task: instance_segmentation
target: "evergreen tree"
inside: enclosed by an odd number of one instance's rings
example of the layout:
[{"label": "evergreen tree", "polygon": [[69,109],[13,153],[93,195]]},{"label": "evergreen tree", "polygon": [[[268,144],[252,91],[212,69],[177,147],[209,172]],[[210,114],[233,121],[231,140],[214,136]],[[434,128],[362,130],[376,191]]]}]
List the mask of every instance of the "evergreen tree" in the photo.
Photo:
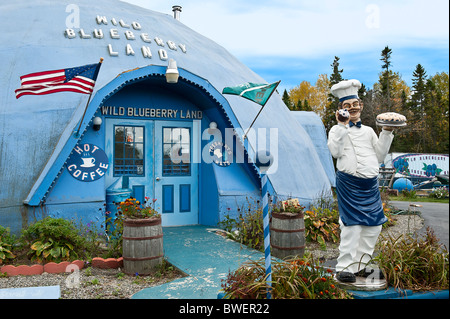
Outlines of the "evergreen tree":
[{"label": "evergreen tree", "polygon": [[293,106],[288,93],[286,89],[285,89],[283,93],[282,99],[285,104],[288,108],[288,109],[292,109],[292,105]]},{"label": "evergreen tree", "polygon": [[362,99],[366,96],[367,92],[366,85],[365,87],[364,83],[361,83],[361,87],[358,91],[358,96]]},{"label": "evergreen tree", "polygon": [[306,111],[312,111],[312,108],[310,107],[307,99],[305,99],[303,103],[303,109],[301,110]]},{"label": "evergreen tree", "polygon": [[413,114],[412,121],[413,126],[416,130],[416,136],[414,137],[416,146],[416,149],[420,152],[426,152],[428,147],[427,138],[427,116],[424,103],[425,92],[426,82],[426,72],[422,65],[419,63],[413,73],[412,84],[413,92],[410,104],[410,108]]},{"label": "evergreen tree", "polygon": [[382,50],[381,55],[382,56],[380,60],[383,62],[382,67],[382,69],[386,71],[382,72],[381,89],[382,96],[386,97],[387,107],[390,112],[391,108],[391,98],[390,94],[389,75],[389,68],[391,65],[391,59],[392,49],[391,49],[387,46]]},{"label": "evergreen tree", "polygon": [[333,72],[331,76],[330,77],[330,87],[333,85],[338,83],[342,81],[343,79],[342,75],[343,69],[339,70],[339,62],[340,58],[336,56],[332,64],[331,65],[333,68]]},{"label": "evergreen tree", "polygon": [[412,80],[413,85],[412,87],[414,91],[412,97],[412,106],[418,109],[423,110],[423,107],[422,102],[424,99],[425,92],[426,78],[426,72],[422,65],[420,64],[419,63],[413,73],[413,77]]},{"label": "evergreen tree", "polygon": [[[333,125],[337,124],[335,116],[336,111],[339,105],[339,99],[335,97],[329,92],[328,99],[331,102],[327,105],[323,119],[323,122],[326,129],[327,134]],[[330,87],[338,83],[343,80],[342,73],[344,69],[339,69],[339,63],[340,57],[335,56],[333,63],[331,65],[333,71],[330,77]]]}]

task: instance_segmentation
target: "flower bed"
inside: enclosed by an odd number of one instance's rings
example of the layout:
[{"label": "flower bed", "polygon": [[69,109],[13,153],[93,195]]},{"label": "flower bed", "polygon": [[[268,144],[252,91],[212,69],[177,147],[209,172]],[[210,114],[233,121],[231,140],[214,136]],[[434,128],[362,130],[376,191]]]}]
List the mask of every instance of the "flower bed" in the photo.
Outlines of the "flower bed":
[{"label": "flower bed", "polygon": [[264,260],[254,261],[249,261],[245,263],[235,271],[228,274],[227,278],[222,280],[223,294],[218,295],[220,298],[229,299],[261,299],[266,298],[267,291],[270,290],[273,299],[349,299],[353,297],[344,290],[340,288],[332,275],[332,270],[326,268],[317,260],[308,255],[301,258],[295,258],[282,261],[273,261],[272,266],[272,285],[266,282],[265,265]]}]

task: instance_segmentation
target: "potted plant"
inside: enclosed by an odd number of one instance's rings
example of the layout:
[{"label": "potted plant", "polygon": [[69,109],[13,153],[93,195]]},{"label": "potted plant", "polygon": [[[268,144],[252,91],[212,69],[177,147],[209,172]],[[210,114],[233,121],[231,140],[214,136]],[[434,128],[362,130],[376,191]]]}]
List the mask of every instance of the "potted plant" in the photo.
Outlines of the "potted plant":
[{"label": "potted plant", "polygon": [[304,207],[299,203],[298,199],[290,199],[288,200],[279,202],[272,207],[271,215],[272,215],[270,228],[271,234],[271,239],[272,255],[279,258],[284,259],[290,257],[298,256],[300,258],[303,256],[305,248],[305,229],[303,215]]},{"label": "potted plant", "polygon": [[141,203],[135,198],[131,197],[118,204],[118,211],[123,214],[123,250],[124,272],[133,275],[137,274],[142,275],[148,275],[157,267],[161,265],[163,261],[163,236],[161,222],[161,215],[154,209],[156,198],[150,204],[148,196],[145,203]]},{"label": "potted plant", "polygon": [[272,213],[281,214],[294,215],[294,217],[298,217],[298,213],[299,214],[303,215],[303,212],[305,208],[304,206],[300,205],[299,201],[296,197],[295,199],[289,199],[285,201],[279,201],[281,202],[275,204],[272,208]]}]

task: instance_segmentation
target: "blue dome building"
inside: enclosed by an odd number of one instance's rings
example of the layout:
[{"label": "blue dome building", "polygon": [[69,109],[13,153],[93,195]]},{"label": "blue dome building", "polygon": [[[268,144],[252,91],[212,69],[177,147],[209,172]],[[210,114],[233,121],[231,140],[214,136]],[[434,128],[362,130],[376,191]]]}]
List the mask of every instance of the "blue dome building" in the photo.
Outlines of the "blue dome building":
[{"label": "blue dome building", "polygon": [[[220,94],[224,88],[248,82],[267,83],[218,44],[197,33],[172,16],[148,10],[116,0],[87,1],[45,0],[5,0],[0,3],[1,38],[0,64],[0,224],[17,233],[24,225],[48,215],[101,224],[105,218],[104,204],[111,206],[114,198],[131,195],[141,200],[156,199],[156,206],[162,214],[163,226],[196,224],[215,225],[227,214],[237,214],[238,209],[261,199],[260,174],[253,161],[257,150],[268,149],[274,156],[274,162],[268,173],[270,195],[276,199],[295,197],[306,207],[322,192],[334,186],[334,168],[326,144],[325,130],[317,114],[306,112],[309,122],[303,123],[301,112],[289,112],[278,93],[273,95],[256,121],[246,140],[242,137],[260,109],[260,105],[237,96]],[[99,62],[104,57],[92,96],[70,92],[41,95],[26,95],[16,99],[14,90],[20,87],[20,76],[41,71],[70,68]],[[165,74],[171,60],[176,62],[179,75],[177,83],[168,83]]]}]

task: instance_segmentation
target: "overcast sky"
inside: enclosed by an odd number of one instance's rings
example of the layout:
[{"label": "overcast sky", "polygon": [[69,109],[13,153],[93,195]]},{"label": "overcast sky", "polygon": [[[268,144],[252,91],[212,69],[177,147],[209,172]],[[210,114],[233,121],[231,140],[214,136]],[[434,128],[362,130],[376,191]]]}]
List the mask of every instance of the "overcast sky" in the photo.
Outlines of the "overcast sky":
[{"label": "overcast sky", "polygon": [[314,1],[306,0],[216,0],[212,1],[196,0],[125,0],[129,2],[162,13],[172,14],[172,5],[182,5],[181,22],[190,28],[223,46],[245,64],[269,82],[282,81],[279,88],[288,90],[305,80],[314,85],[319,75],[325,73],[330,75],[332,71],[331,65],[335,56],[340,58],[340,68],[344,69],[343,78],[357,78],[370,88],[377,82],[381,71],[381,51],[388,45],[392,50],[392,70],[399,73],[410,86],[412,74],[417,64],[421,63],[429,75],[449,71],[449,0],[318,0]]}]

